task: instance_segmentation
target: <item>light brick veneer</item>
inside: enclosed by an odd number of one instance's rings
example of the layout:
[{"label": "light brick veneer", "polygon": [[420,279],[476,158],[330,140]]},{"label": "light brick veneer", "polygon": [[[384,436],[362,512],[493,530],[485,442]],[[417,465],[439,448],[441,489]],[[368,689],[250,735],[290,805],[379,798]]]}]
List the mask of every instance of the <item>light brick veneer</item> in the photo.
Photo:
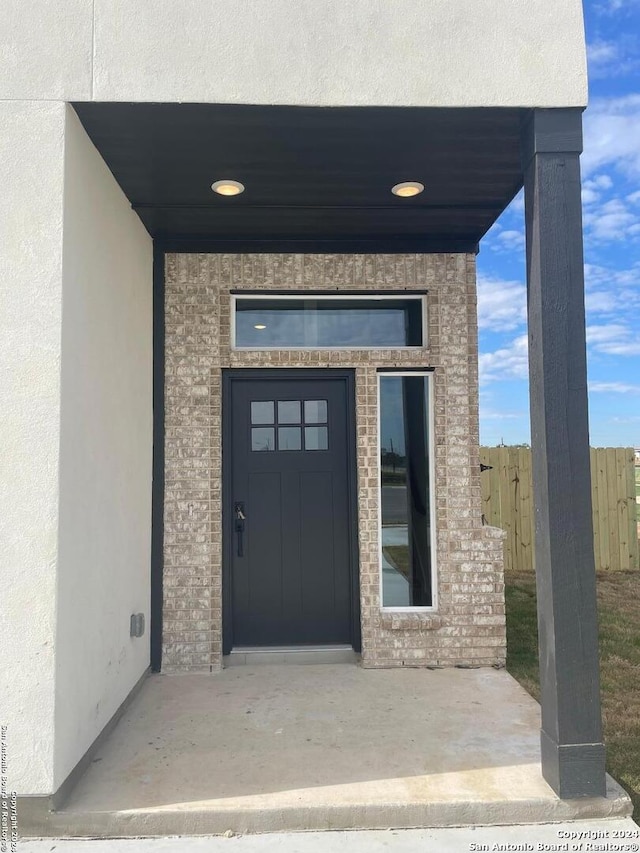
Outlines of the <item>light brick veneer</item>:
[{"label": "light brick veneer", "polygon": [[[473,254],[417,255],[170,254],[166,255],[165,510],[163,670],[215,670],[221,667],[222,641],[221,568],[221,370],[226,367],[355,367],[358,483],[358,516],[363,666],[504,665],[505,637],[502,531],[482,526],[479,458],[475,262]],[[384,612],[380,610],[377,451],[377,367],[434,367],[436,538],[438,605],[437,613]],[[428,341],[421,350],[303,351],[233,351],[230,346],[230,290],[427,290]]]}]

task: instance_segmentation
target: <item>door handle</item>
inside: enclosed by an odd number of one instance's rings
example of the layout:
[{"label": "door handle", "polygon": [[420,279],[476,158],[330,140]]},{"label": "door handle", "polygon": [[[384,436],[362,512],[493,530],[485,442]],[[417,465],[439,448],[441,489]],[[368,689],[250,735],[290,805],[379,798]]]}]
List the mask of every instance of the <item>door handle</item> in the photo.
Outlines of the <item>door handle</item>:
[{"label": "door handle", "polygon": [[246,519],[244,502],[234,502],[234,527],[237,537],[237,557],[243,557],[244,553],[243,542],[243,536],[245,528],[245,523]]}]

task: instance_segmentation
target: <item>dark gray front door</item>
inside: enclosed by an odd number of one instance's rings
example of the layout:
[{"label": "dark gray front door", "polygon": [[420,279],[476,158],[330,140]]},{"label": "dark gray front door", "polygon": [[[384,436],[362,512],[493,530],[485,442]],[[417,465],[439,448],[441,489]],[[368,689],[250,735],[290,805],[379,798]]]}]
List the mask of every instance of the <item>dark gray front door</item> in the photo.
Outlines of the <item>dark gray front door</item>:
[{"label": "dark gray front door", "polygon": [[227,531],[230,538],[232,641],[234,647],[318,644],[347,644],[352,642],[352,591],[350,557],[349,443],[347,384],[345,378],[276,378],[231,380],[230,400],[231,418],[228,428],[232,456]]}]

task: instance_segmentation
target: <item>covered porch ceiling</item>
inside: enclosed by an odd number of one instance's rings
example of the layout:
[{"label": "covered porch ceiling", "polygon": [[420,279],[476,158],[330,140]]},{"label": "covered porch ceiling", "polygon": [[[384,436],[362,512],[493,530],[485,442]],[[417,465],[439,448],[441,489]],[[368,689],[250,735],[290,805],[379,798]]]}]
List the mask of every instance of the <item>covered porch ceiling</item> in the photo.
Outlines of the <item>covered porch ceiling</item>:
[{"label": "covered porch ceiling", "polygon": [[[521,127],[526,110],[511,108],[329,108],[237,105],[82,102],[73,105],[83,125],[150,234],[168,246],[243,251],[278,242],[280,250],[365,252],[440,251],[473,252],[478,243],[523,184],[520,150]],[[218,179],[235,179],[246,187],[241,195],[223,198],[211,191],[211,184]],[[401,181],[420,181],[426,190],[414,198],[397,198],[390,188]]]}]

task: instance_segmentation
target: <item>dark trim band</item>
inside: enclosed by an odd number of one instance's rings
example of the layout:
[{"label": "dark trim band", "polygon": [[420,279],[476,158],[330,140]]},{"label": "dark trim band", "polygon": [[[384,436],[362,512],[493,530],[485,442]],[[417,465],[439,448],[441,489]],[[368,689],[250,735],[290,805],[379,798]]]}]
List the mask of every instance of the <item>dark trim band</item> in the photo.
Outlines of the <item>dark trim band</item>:
[{"label": "dark trim band", "polygon": [[165,313],[164,302],[165,292],[164,249],[154,241],[153,260],[153,444],[151,564],[150,639],[150,659],[152,672],[160,672],[162,663],[163,581],[164,517],[165,455],[164,449],[165,429],[165,404],[164,395],[165,373]]}]

